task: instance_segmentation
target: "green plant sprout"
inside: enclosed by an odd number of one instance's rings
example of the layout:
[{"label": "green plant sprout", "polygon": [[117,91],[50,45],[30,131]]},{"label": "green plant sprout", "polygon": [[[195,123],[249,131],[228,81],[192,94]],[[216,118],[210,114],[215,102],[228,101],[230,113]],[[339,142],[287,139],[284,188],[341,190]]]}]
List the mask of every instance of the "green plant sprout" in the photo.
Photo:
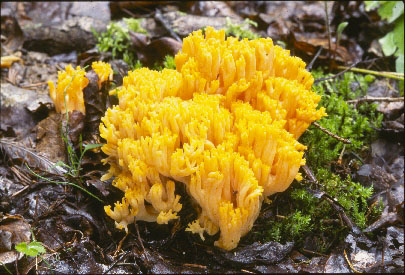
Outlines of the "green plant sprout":
[{"label": "green plant sprout", "polygon": [[158,62],[155,62],[152,67],[153,70],[161,71],[166,68],[167,69],[176,69],[176,66],[174,57],[170,55],[166,55],[162,63]]},{"label": "green plant sprout", "polygon": [[171,69],[176,69],[176,66],[174,57],[170,55],[166,55],[164,59],[163,64],[164,68]]},{"label": "green plant sprout", "polygon": [[46,252],[45,248],[44,247],[41,242],[35,241],[33,241],[27,244],[26,242],[22,242],[16,245],[15,248],[17,251],[22,253],[27,256],[30,256],[35,257],[42,254]]},{"label": "green plant sprout", "polygon": [[36,240],[32,230],[31,229],[31,233],[33,240],[33,241],[29,243],[23,242],[20,243],[15,246],[16,251],[20,252],[26,256],[36,257],[40,257],[41,260],[46,263],[49,268],[51,269],[51,267],[49,263],[42,257],[42,254],[46,253],[45,247],[43,246],[42,242],[40,242]]},{"label": "green plant sprout", "polygon": [[249,29],[249,25],[251,25],[255,27],[257,27],[257,23],[247,18],[240,24],[233,24],[230,18],[228,16],[226,19],[226,25],[225,34],[228,36],[234,36],[241,39],[247,38],[250,39],[256,39],[261,37],[259,35],[254,33],[250,30]]},{"label": "green plant sprout", "polygon": [[141,20],[133,18],[124,18],[125,24],[120,24],[117,22],[112,22],[107,26],[107,30],[102,33],[98,33],[93,29],[92,31],[98,42],[97,47],[100,52],[107,52],[111,51],[113,59],[119,57],[123,59],[128,65],[131,69],[135,68],[137,64],[135,60],[135,54],[131,48],[131,42],[129,32],[130,30],[134,32],[141,33],[148,35],[147,31],[141,27]]}]

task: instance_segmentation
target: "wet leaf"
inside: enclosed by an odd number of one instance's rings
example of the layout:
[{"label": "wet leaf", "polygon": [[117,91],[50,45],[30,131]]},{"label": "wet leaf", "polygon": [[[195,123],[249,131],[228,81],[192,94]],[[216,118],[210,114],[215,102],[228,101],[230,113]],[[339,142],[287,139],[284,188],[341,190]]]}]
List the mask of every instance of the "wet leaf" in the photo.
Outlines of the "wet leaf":
[{"label": "wet leaf", "polygon": [[35,128],[36,136],[37,140],[36,151],[42,154],[53,162],[64,161],[66,160],[65,144],[64,143],[61,135],[61,131],[62,119],[63,115],[58,113],[53,113],[45,119],[39,122]]},{"label": "wet leaf", "polygon": [[8,83],[1,83],[1,88],[0,101],[1,106],[0,121],[1,121],[0,128],[3,131],[7,131],[7,127],[11,127],[17,136],[21,136],[28,133],[31,128],[35,126],[35,121],[36,119],[33,114],[41,108],[42,105],[51,105],[51,100],[48,95],[39,94],[34,91],[20,88]]},{"label": "wet leaf", "polygon": [[251,245],[244,247],[239,247],[231,252],[225,252],[219,255],[224,259],[232,263],[232,264],[247,265],[257,264],[261,263],[270,264],[276,263],[280,261],[291,251],[293,247],[293,243],[286,243],[285,245],[275,242],[269,242],[262,244],[256,242]]},{"label": "wet leaf", "polygon": [[30,167],[34,167],[42,170],[51,172],[60,175],[62,175],[67,171],[63,168],[58,166],[47,158],[40,155],[32,150],[27,148],[23,145],[8,139],[2,138],[0,141],[0,150],[4,152],[12,159],[14,160],[18,159],[23,161],[27,163]]},{"label": "wet leaf", "polygon": [[24,218],[18,215],[7,215],[1,218],[0,225],[0,261],[5,264],[14,262],[17,258],[19,259],[24,255],[19,255],[13,250],[13,246],[19,243],[24,242],[29,242],[31,234],[30,230],[30,226],[24,219]]}]

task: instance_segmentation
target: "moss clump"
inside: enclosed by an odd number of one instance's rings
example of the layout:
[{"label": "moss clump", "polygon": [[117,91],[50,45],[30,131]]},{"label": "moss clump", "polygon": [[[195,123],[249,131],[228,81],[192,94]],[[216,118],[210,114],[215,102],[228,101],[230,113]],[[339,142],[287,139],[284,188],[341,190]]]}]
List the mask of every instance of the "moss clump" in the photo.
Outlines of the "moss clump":
[{"label": "moss clump", "polygon": [[[360,105],[358,110],[346,102],[346,100],[351,100],[365,95],[369,84],[374,80],[366,76],[356,75],[352,72],[348,72],[335,82],[326,81],[313,86],[313,90],[322,97],[319,105],[325,107],[328,116],[321,119],[318,124],[343,138],[349,139],[352,144],[346,144],[345,152],[359,152],[367,150],[367,146],[376,135],[374,128],[380,128],[382,120],[382,114],[377,114],[376,109],[377,105],[367,103]],[[313,169],[326,166],[338,158],[343,149],[344,144],[334,138],[329,136],[314,126],[312,125],[301,138],[300,142],[308,146],[307,155],[307,164]],[[312,73],[315,79],[325,77],[319,70]]]},{"label": "moss clump", "polygon": [[124,18],[125,25],[116,22],[112,22],[107,26],[107,30],[100,34],[93,30],[93,34],[94,34],[98,41],[97,47],[100,52],[111,52],[113,58],[122,58],[128,65],[131,69],[135,69],[136,66],[135,53],[132,49],[131,42],[129,34],[129,30],[140,33],[147,34],[147,31],[141,27],[141,23],[140,19],[128,18]]},{"label": "moss clump", "polygon": [[[341,162],[337,161],[343,149],[344,144],[315,127],[311,126],[301,138],[300,142],[309,147],[306,154],[307,164],[313,171],[319,183],[319,186],[311,186],[309,182],[295,183],[285,192],[274,196],[272,206],[275,217],[265,222],[267,231],[257,232],[255,237],[267,241],[272,240],[281,242],[294,241],[298,247],[303,246],[310,240],[316,244],[317,252],[326,252],[337,241],[342,239],[349,230],[337,213],[327,201],[315,197],[307,190],[312,189],[322,191],[334,198],[344,207],[346,213],[359,228],[363,229],[377,218],[381,212],[381,205],[374,205],[369,207],[367,201],[373,193],[372,187],[367,188],[352,180],[350,176],[351,169],[347,164],[347,157]],[[376,113],[376,104],[362,104],[358,110],[351,105],[347,104],[346,100],[354,99],[365,95],[369,84],[375,81],[373,77],[359,75],[349,72],[334,81],[323,81],[312,88],[323,97],[319,105],[325,107],[328,115],[319,121],[319,125],[344,138],[348,139],[353,143],[345,145],[345,152],[350,158],[351,163],[359,165],[359,161],[354,159],[351,153],[360,154],[366,152],[370,143],[376,136],[375,128],[381,127],[382,115]],[[320,70],[313,72],[314,79],[326,77]],[[335,167],[340,165],[340,170]]]},{"label": "moss clump", "polygon": [[165,68],[168,69],[176,69],[176,66],[174,56],[168,55],[166,55],[163,61],[164,62],[155,62],[155,63],[152,67],[153,70],[161,71],[162,70]]},{"label": "moss clump", "polygon": [[250,39],[256,39],[261,37],[259,35],[254,33],[250,30],[249,29],[249,25],[251,25],[255,27],[257,27],[257,23],[247,18],[240,24],[233,24],[230,19],[227,16],[226,21],[226,25],[225,34],[228,36],[234,36],[241,39],[247,38]]}]

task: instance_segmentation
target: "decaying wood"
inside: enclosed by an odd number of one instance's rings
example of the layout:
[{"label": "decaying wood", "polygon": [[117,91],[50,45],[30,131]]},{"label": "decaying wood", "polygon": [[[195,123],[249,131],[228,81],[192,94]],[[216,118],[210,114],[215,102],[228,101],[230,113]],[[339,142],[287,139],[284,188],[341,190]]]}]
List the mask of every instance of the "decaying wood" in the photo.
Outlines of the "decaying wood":
[{"label": "decaying wood", "polygon": [[48,54],[52,55],[74,51],[85,51],[90,49],[96,45],[97,41],[92,31],[92,28],[98,32],[104,31],[106,28],[106,23],[90,17],[76,17],[64,21],[62,24],[45,26],[39,23],[35,24],[27,24],[22,26],[22,30],[25,38],[24,47],[29,50],[42,52],[46,50]]}]

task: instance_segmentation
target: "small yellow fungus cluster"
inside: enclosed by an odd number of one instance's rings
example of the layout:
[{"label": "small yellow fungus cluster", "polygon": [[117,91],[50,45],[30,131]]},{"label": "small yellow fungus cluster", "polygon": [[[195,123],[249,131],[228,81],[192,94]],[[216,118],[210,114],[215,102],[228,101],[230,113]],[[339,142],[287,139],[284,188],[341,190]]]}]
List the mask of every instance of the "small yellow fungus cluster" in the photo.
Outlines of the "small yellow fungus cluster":
[{"label": "small yellow fungus cluster", "polygon": [[191,223],[186,230],[199,234],[204,240],[204,233],[211,235],[221,232],[215,245],[227,250],[235,248],[240,240],[252,227],[259,214],[262,202],[269,195],[286,190],[295,178],[300,179],[299,167],[304,164],[303,153],[305,147],[296,140],[312,121],[326,114],[324,109],[316,110],[319,96],[309,90],[314,79],[305,69],[305,63],[298,58],[290,57],[288,52],[272,44],[271,39],[245,40],[239,41],[231,36],[225,40],[224,31],[216,31],[208,26],[204,37],[199,30],[184,39],[183,48],[175,57],[177,70],[165,69],[159,72],[144,68],[129,72],[123,80],[123,86],[115,91],[120,104],[107,110],[100,126],[100,135],[108,142],[101,148],[108,157],[103,161],[110,165],[108,173],[103,176],[102,181],[114,177],[113,185],[126,193],[121,201],[105,208],[107,215],[114,219],[118,228],[127,230],[128,224],[140,220],[162,224],[177,218],[182,207],[173,180],[185,185],[188,194],[198,205],[198,219]]},{"label": "small yellow fungus cluster", "polygon": [[[89,81],[85,76],[86,72],[78,66],[74,69],[71,64],[65,67],[65,71],[58,71],[58,80],[57,89],[52,81],[48,81],[48,85],[50,89],[50,96],[54,103],[56,111],[60,113],[71,112],[75,110],[79,111],[85,114],[85,108],[83,96],[83,89],[88,85]],[[110,64],[99,61],[92,63],[92,67],[98,76],[99,79],[98,83],[100,88],[101,83],[109,79],[112,74],[112,70]]]},{"label": "small yellow fungus cluster", "polygon": [[56,111],[60,113],[63,113],[67,111],[70,112],[74,110],[78,110],[84,114],[85,110],[83,95],[83,89],[87,86],[89,81],[85,76],[85,70],[80,68],[78,65],[76,69],[74,69],[71,64],[65,67],[65,71],[58,71],[58,84],[56,89],[53,81],[47,81],[50,89],[50,96],[54,103]]},{"label": "small yellow fungus cluster", "polygon": [[108,80],[112,77],[113,73],[112,69],[110,65],[110,64],[101,61],[97,61],[92,63],[92,68],[96,73],[98,76],[98,84],[99,88],[101,88],[102,83]]}]

